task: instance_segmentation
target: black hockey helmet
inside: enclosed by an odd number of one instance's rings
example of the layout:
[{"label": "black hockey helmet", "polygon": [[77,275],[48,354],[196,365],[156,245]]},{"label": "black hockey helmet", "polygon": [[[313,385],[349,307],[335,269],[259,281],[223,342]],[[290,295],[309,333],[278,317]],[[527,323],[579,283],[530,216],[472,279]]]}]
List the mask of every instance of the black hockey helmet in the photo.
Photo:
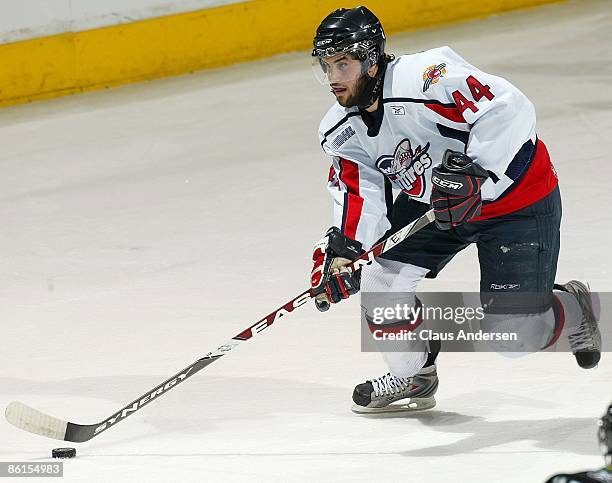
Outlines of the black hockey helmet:
[{"label": "black hockey helmet", "polygon": [[600,420],[598,433],[600,446],[602,450],[607,465],[612,467],[612,403],[610,405]]},{"label": "black hockey helmet", "polygon": [[374,65],[384,54],[386,39],[383,28],[378,18],[366,7],[360,6],[352,9],[338,9],[327,16],[318,27],[313,42],[313,57],[331,56],[343,52],[350,51],[364,57],[359,60],[366,60],[367,56]]},{"label": "black hockey helmet", "polygon": [[[361,75],[366,77],[361,90],[355,101],[354,105],[363,108],[371,106],[376,100],[380,92],[388,58],[385,54],[385,47],[386,39],[383,28],[378,18],[366,7],[361,6],[350,9],[343,8],[336,10],[325,17],[317,29],[313,41],[312,58],[316,76],[323,83],[327,83],[327,72],[323,58],[345,53],[362,62]],[[370,77],[367,70],[374,65],[378,65],[378,71],[374,77]]]}]

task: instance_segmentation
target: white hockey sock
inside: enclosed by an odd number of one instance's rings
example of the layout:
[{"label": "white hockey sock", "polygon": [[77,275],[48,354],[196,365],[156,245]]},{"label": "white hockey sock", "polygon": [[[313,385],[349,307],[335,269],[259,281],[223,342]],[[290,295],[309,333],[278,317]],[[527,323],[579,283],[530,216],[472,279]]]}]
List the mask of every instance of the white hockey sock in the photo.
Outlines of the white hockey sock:
[{"label": "white hockey sock", "polygon": [[391,373],[397,377],[404,378],[412,377],[420,371],[426,363],[428,352],[424,351],[425,352],[383,352],[382,355]]},{"label": "white hockey sock", "polygon": [[562,305],[564,313],[564,326],[561,335],[566,336],[573,334],[581,323],[582,319],[582,311],[576,297],[570,293],[562,291],[554,291],[554,294]]},{"label": "white hockey sock", "polygon": [[[369,266],[364,268],[361,281],[361,294],[362,308],[369,317],[373,317],[375,308],[401,306],[413,307],[415,303],[415,293],[417,285],[427,273],[428,269],[404,263],[382,259],[377,259]],[[386,340],[382,342],[376,341],[376,343],[391,373],[397,377],[404,378],[412,377],[423,368],[427,360],[427,347],[424,341]],[[402,321],[393,319],[384,321],[390,323]]]},{"label": "white hockey sock", "polygon": [[487,314],[481,323],[481,327],[491,334],[516,334],[517,340],[506,341],[502,339],[489,341],[484,343],[489,350],[495,351],[506,357],[521,357],[531,353],[538,352],[552,342],[555,337],[555,328],[556,324],[554,312],[552,308],[545,312],[538,314]]}]

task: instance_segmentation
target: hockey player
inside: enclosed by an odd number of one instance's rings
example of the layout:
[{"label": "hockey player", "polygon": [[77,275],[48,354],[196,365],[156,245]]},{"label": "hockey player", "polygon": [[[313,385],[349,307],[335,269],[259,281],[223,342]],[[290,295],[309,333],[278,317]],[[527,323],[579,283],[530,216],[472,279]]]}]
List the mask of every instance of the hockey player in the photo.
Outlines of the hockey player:
[{"label": "hockey player", "polygon": [[[334,224],[315,246],[311,282],[317,308],[321,311],[361,290],[363,294],[386,292],[395,294],[394,302],[419,303],[413,292],[424,277],[433,278],[461,250],[473,242],[477,245],[481,274],[480,292],[526,294],[521,307],[500,300],[488,308],[487,321],[490,330],[501,330],[509,324],[532,342],[522,349],[529,353],[552,345],[562,335],[567,336],[579,366],[591,369],[599,362],[601,342],[589,289],[579,281],[554,286],[559,246],[561,203],[556,174],[544,143],[536,136],[534,107],[527,97],[508,81],[475,68],[447,46],[396,58],[385,52],[385,34],[377,17],[365,7],[334,10],[317,28],[312,52],[313,68],[321,81],[330,87],[336,101],[321,122],[319,132],[321,147],[332,158],[328,186],[334,202]],[[353,409],[358,412],[375,412],[396,409],[389,403],[408,398],[411,403],[403,408],[422,409],[432,407],[438,383],[435,361],[439,347],[407,343],[391,351],[381,350],[390,372],[355,387]],[[360,271],[352,273],[345,267],[378,240],[413,221],[431,208],[435,208],[435,222],[419,231]],[[416,320],[387,320],[383,328],[391,332],[415,326]],[[362,306],[369,323],[373,309],[362,295]],[[401,192],[393,202],[392,187]]]},{"label": "hockey player", "polygon": [[599,421],[598,437],[600,446],[604,455],[606,466],[598,470],[588,471],[570,474],[559,474],[550,478],[546,483],[612,483],[612,403]]}]

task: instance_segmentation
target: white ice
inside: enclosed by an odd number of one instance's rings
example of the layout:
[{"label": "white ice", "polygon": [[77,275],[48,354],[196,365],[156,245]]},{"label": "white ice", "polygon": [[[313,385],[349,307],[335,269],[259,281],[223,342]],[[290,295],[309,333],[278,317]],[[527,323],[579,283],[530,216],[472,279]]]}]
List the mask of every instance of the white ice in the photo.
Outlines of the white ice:
[{"label": "white ice", "polygon": [[[302,291],[308,282],[311,247],[331,222],[330,202],[325,187],[328,165],[318,145],[315,129],[333,98],[313,78],[307,51],[254,63],[8,109],[0,110],[0,408],[16,399],[59,417],[86,424],[99,421]],[[349,411],[353,385],[385,371],[379,354],[359,352],[358,302],[351,300],[322,315],[308,304],[98,438],[77,446],[78,457],[65,463],[65,481],[281,481],[540,482],[553,472],[601,466],[595,435],[597,418],[611,400],[612,365],[609,352],[595,371],[580,370],[570,354],[538,354],[515,360],[492,354],[442,354],[439,360],[440,385],[437,408],[415,417],[360,418]],[[612,10],[607,0],[583,0],[389,38],[389,51],[407,53],[448,44],[481,69],[507,77],[532,99],[538,110],[540,137],[547,143],[559,173],[564,204],[563,235],[557,280],[582,279],[598,291],[612,291],[610,276],[612,145]],[[48,462],[51,448],[67,445],[17,430],[2,419],[0,423],[0,461]],[[479,277],[475,251],[467,250],[423,289],[476,291]]]}]

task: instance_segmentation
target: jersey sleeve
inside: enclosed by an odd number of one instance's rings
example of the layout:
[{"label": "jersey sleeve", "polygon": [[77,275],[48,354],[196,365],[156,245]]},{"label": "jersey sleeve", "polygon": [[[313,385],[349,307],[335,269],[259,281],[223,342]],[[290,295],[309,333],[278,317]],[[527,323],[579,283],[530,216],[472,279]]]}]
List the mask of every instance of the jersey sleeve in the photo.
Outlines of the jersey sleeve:
[{"label": "jersey sleeve", "polygon": [[332,160],[327,188],[333,199],[333,225],[338,227],[344,235],[362,243],[364,249],[368,250],[376,241],[382,237],[391,226],[387,214],[392,198],[391,185],[382,174],[362,163],[332,153]]},{"label": "jersey sleeve", "polygon": [[454,120],[468,125],[469,136],[465,152],[492,175],[482,186],[482,196],[484,200],[494,199],[514,182],[522,173],[528,164],[532,147],[536,140],[535,132],[536,116],[534,106],[520,90],[504,79],[484,72],[471,65],[447,46],[437,50],[436,65],[444,71],[437,84],[432,85],[425,94],[440,102],[438,109],[443,110]]}]

